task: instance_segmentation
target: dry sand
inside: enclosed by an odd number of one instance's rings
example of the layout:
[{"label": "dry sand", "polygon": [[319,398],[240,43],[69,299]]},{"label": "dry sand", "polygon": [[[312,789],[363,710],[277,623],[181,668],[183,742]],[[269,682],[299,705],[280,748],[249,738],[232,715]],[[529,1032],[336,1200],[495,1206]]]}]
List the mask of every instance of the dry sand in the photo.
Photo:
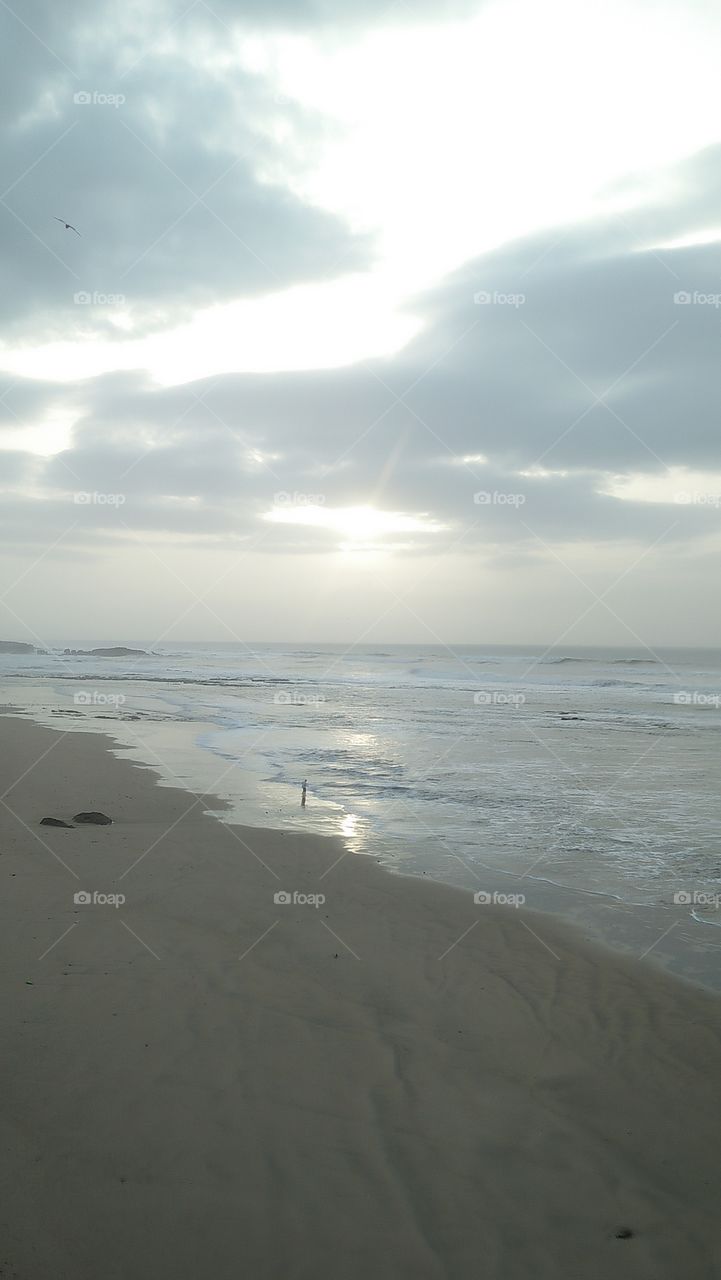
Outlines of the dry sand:
[{"label": "dry sand", "polygon": [[[2,918],[2,1172],[0,1276],[22,1280],[267,1280],[434,1280],[441,1277],[505,1280],[709,1280],[720,1273],[718,1240],[721,1050],[719,1000],[667,975],[594,947],[545,916],[474,904],[472,894],[391,875],[329,840],[222,825],[186,792],[156,786],[153,773],[115,759],[100,736],[58,733],[9,717],[0,721]],[[111,813],[114,826],[55,830],[37,825],[44,815],[68,818],[82,808]],[[75,904],[78,891],[126,894],[124,906]],[[325,894],[323,906],[275,904],[280,891]]]}]

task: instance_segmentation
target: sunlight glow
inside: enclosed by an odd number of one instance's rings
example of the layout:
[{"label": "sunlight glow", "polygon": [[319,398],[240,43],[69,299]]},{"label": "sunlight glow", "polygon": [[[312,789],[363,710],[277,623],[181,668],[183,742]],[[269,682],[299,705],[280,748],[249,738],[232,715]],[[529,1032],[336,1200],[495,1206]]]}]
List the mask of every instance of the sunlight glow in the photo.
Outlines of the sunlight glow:
[{"label": "sunlight glow", "polygon": [[414,516],[396,512],[381,511],[368,506],[359,506],[343,508],[332,508],[314,504],[276,507],[261,517],[271,523],[323,528],[338,534],[347,540],[345,549],[352,549],[354,545],[370,550],[377,540],[383,536],[403,533],[438,533],[446,527],[424,513]]},{"label": "sunlight glow", "polygon": [[[628,207],[636,198],[628,189],[614,187],[628,172],[645,173],[713,142],[717,133],[716,77],[718,14],[699,14],[659,3],[651,27],[645,3],[611,0],[593,15],[575,0],[551,0],[543,6],[524,0],[490,1],[471,20],[395,26],[368,33],[343,46],[280,33],[255,50],[256,63],[289,98],[338,122],[309,158],[291,149],[267,178],[289,182],[298,194],[340,214],[356,227],[378,229],[383,269],[408,288],[432,282],[474,256],[542,227],[575,221],[609,206]],[[648,127],[648,114],[637,110],[639,99],[653,108],[654,129]],[[592,44],[593,60],[575,58],[573,51]],[[670,67],[674,76],[674,95],[668,95]],[[610,75],[615,93],[607,94]]]}]

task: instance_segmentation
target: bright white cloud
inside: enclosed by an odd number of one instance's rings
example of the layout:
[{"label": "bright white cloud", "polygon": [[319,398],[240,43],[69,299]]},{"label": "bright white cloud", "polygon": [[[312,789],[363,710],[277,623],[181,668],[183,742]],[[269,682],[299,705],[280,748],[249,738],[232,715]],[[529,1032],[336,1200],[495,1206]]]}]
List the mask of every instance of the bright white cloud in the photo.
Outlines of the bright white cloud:
[{"label": "bright white cloud", "polygon": [[482,251],[550,223],[579,220],[604,203],[627,208],[634,194],[609,196],[605,189],[625,175],[670,163],[716,140],[718,116],[717,47],[712,35],[721,31],[721,14],[657,5],[650,22],[647,4],[615,0],[596,12],[569,0],[555,0],[540,6],[533,0],[489,4],[474,21],[376,32],[341,49],[302,37],[281,36],[265,42],[265,62],[256,47],[253,57],[289,96],[339,122],[342,136],[331,135],[317,163],[308,168],[300,157],[290,178],[296,190],[361,227],[378,228],[384,249],[384,270],[410,289],[431,281]]},{"label": "bright white cloud", "polygon": [[663,474],[616,477],[602,492],[625,501],[674,504],[682,506],[709,506],[717,508],[721,506],[721,474],[710,471],[693,470],[681,466],[668,468]]},{"label": "bright white cloud", "polygon": [[72,429],[77,416],[76,412],[71,409],[54,408],[44,414],[35,422],[30,422],[20,419],[10,419],[10,424],[0,428],[0,451],[21,449],[40,456],[49,457],[68,447],[72,436]]},{"label": "bright white cloud", "polygon": [[142,339],[70,341],[52,343],[41,347],[0,347],[0,366],[16,375],[69,383],[110,370],[144,368],[160,385],[175,385],[227,372],[273,372],[340,367],[364,358],[392,353],[409,341],[419,326],[410,313],[401,311],[399,298],[393,298],[382,281],[355,276],[331,282],[296,287],[257,299],[245,300],[198,312],[191,322]]}]

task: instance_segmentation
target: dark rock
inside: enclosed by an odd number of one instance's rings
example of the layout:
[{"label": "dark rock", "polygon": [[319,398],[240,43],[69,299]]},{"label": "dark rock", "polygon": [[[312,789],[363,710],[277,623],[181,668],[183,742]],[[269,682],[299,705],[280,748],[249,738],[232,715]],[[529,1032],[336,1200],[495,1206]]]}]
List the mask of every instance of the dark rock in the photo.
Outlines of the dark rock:
[{"label": "dark rock", "polygon": [[110,657],[131,656],[146,656],[146,651],[141,649],[137,649],[120,646],[119,647],[97,648],[89,651],[90,656],[106,656]]},{"label": "dark rock", "polygon": [[29,643],[10,641],[0,641],[0,653],[15,654],[35,654],[35,647]]},{"label": "dark rock", "polygon": [[65,656],[103,656],[112,657],[135,656],[149,656],[145,650],[120,646],[116,647],[101,647],[90,650],[86,650],[66,648],[63,652]]},{"label": "dark rock", "polygon": [[72,825],[62,820],[51,817],[45,817],[40,821],[40,825],[44,825],[52,827],[74,829]]},{"label": "dark rock", "polygon": [[91,812],[82,812],[74,815],[73,822],[81,824],[104,825],[108,825],[112,824],[112,819],[103,813],[90,811]]}]

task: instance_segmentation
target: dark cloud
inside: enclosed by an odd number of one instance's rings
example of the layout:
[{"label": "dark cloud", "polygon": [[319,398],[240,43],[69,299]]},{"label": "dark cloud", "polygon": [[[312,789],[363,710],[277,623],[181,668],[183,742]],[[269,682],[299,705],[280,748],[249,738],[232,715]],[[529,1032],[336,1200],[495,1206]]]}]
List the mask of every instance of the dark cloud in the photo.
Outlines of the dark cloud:
[{"label": "dark cloud", "polygon": [[[16,486],[26,484],[34,480],[41,468],[40,460],[34,456],[18,450],[3,449],[0,453],[0,493],[11,492]],[[8,536],[12,541],[12,526],[8,530]],[[3,495],[3,507],[6,501]]]},{"label": "dark cloud", "polygon": [[[23,76],[11,76],[9,91],[15,109],[0,137],[3,179],[0,208],[0,239],[4,285],[0,321],[7,336],[32,330],[34,335],[119,333],[114,321],[122,305],[130,311],[134,335],[177,322],[200,306],[279,288],[369,264],[370,244],[366,237],[353,236],[336,218],[304,204],[284,187],[270,184],[257,175],[279,164],[301,128],[309,141],[326,127],[294,106],[279,103],[263,78],[194,63],[192,46],[182,45],[183,23],[173,27],[174,46],[163,49],[163,28],[146,30],[147,43],[137,50],[124,23],[117,34],[95,14],[94,39],[84,38],[81,22],[61,31],[56,14],[36,6],[18,17],[4,6],[0,14],[11,66],[25,68]],[[211,12],[201,5],[193,13],[211,26]],[[64,229],[56,215],[77,226],[80,236]]]},{"label": "dark cloud", "polygon": [[71,403],[75,397],[74,389],[67,385],[50,382],[42,382],[5,373],[0,373],[0,427],[20,428],[36,420],[51,408],[58,409]]},{"label": "dark cloud", "polygon": [[[281,101],[266,79],[222,65],[235,30],[318,30],[327,38],[351,25],[403,24],[467,16],[478,10],[479,1],[373,0],[343,8],[326,0],[285,0],[262,7],[249,0],[150,3],[77,0],[69,8],[38,0],[0,6],[0,37],[5,53],[3,87],[5,124],[0,135],[0,264],[4,279],[0,327],[6,336],[107,335],[123,338],[115,323],[120,305],[129,311],[134,336],[175,323],[201,306],[368,266],[372,242],[259,175],[283,170],[287,155],[300,146],[306,155],[332,126],[291,102]],[[78,238],[52,219],[63,217],[82,231]]]}]

